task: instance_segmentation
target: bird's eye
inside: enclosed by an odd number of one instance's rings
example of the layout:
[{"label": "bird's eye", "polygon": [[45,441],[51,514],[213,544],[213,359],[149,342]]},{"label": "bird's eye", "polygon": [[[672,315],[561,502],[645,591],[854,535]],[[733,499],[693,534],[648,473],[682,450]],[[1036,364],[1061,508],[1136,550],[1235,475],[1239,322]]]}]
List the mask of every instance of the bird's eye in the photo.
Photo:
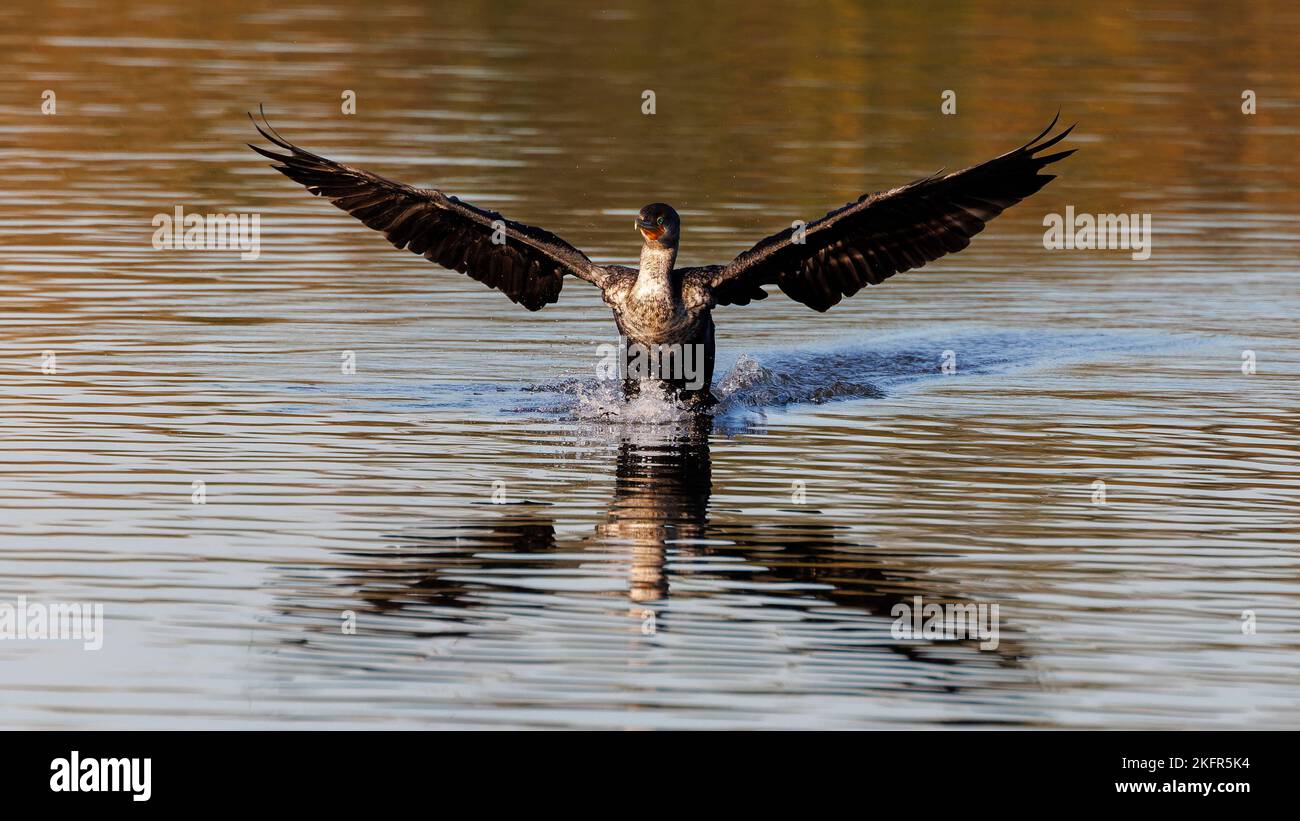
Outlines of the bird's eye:
[{"label": "bird's eye", "polygon": [[665,220],[663,216],[659,216],[656,221],[657,225],[661,226],[661,228],[664,224]]}]

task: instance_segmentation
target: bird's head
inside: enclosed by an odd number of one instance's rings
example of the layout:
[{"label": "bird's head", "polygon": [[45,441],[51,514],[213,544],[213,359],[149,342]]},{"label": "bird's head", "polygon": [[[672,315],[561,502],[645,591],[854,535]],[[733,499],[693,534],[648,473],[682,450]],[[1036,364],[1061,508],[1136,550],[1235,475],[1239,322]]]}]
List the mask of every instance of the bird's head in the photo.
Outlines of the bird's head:
[{"label": "bird's head", "polygon": [[680,222],[678,214],[671,206],[661,203],[654,203],[641,208],[635,220],[635,225],[647,244],[655,244],[665,246],[675,246],[679,240]]}]

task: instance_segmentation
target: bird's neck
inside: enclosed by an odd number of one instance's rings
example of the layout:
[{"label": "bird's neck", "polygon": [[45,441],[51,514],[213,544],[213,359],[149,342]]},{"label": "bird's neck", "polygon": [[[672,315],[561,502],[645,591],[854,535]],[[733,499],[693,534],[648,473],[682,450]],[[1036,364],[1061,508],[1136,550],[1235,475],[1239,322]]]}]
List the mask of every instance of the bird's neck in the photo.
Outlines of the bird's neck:
[{"label": "bird's neck", "polygon": [[640,260],[640,266],[634,291],[643,298],[657,297],[661,299],[665,296],[674,301],[680,296],[673,280],[672,273],[677,253],[676,247],[667,247],[649,243],[643,245]]}]

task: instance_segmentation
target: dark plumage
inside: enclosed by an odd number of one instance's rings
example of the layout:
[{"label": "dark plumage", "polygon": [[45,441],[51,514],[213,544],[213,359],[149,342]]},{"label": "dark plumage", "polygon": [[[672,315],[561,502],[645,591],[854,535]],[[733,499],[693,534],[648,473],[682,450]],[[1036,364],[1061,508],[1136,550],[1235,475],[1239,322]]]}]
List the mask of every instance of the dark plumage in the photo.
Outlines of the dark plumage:
[{"label": "dark plumage", "polygon": [[1070,150],[1044,156],[1034,156],[1064,139],[1074,126],[1040,143],[1056,124],[1055,118],[1048,128],[1024,146],[989,161],[945,176],[934,175],[891,190],[864,196],[804,226],[804,244],[793,242],[793,227],[765,239],[727,265],[709,267],[707,277],[718,304],[742,304],[767,296],[760,286],[775,285],[791,298],[822,312],[868,285],[878,284],[897,273],[917,268],[946,254],[963,250],[988,221],[1045,186],[1055,176],[1038,173],[1047,165],[1075,153]]},{"label": "dark plumage", "polygon": [[445,267],[456,270],[506,294],[513,301],[534,312],[558,299],[566,272],[594,282],[596,268],[586,256],[550,232],[514,221],[435,190],[419,189],[312,154],[282,139],[267,123],[265,128],[254,123],[263,137],[290,153],[280,154],[250,145],[253,150],[279,163],[272,167],[360,220],[364,225],[383,233],[396,248],[405,248]]},{"label": "dark plumage", "polygon": [[312,154],[286,141],[268,125],[255,125],[262,136],[287,153],[249,147],[278,164],[273,167],[385,235],[391,243],[496,288],[531,311],[557,301],[566,273],[599,286],[630,346],[700,345],[708,371],[702,388],[689,388],[682,379],[663,379],[692,402],[709,404],[714,350],[712,308],[766,298],[765,286],[774,285],[791,298],[822,312],[864,287],[965,248],[990,220],[1046,185],[1054,176],[1040,173],[1045,166],[1072,154],[1073,150],[1041,155],[1066,137],[1074,126],[1044,140],[1058,121],[1054,119],[1047,129],[1020,148],[953,174],[932,176],[892,190],[864,196],[796,230],[792,227],[766,238],[725,265],[675,268],[681,225],[676,210],[659,202],[642,208],[635,223],[644,240],[639,268],[600,266],[553,233],[517,222],[436,191],[416,188]]}]

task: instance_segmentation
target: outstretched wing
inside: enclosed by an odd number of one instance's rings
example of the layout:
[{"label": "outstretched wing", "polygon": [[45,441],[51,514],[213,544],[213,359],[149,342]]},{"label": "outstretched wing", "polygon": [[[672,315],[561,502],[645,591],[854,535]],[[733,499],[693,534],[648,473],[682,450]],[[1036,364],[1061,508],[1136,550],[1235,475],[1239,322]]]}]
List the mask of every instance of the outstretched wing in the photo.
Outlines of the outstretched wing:
[{"label": "outstretched wing", "polygon": [[248,146],[278,164],[271,167],[305,186],[312,194],[325,197],[369,227],[383,233],[396,248],[405,248],[447,268],[454,269],[506,294],[513,301],[534,312],[557,300],[567,273],[602,286],[607,273],[574,247],[550,232],[514,221],[435,190],[419,189],[321,157],[291,144],[266,123],[264,127],[253,120],[261,136],[289,153],[281,154],[252,145]]},{"label": "outstretched wing", "polygon": [[1068,136],[1073,126],[1042,142],[1057,123],[1055,118],[1047,129],[1024,146],[981,164],[944,176],[935,175],[892,190],[866,195],[803,227],[801,238],[792,227],[765,239],[726,265],[696,269],[696,274],[710,286],[717,304],[743,304],[767,296],[761,286],[775,284],[789,297],[822,312],[869,284],[878,284],[897,273],[919,267],[946,254],[963,250],[987,222],[1046,185],[1055,176],[1038,173],[1043,167],[1075,152],[1071,150],[1044,156],[1035,156]]}]

